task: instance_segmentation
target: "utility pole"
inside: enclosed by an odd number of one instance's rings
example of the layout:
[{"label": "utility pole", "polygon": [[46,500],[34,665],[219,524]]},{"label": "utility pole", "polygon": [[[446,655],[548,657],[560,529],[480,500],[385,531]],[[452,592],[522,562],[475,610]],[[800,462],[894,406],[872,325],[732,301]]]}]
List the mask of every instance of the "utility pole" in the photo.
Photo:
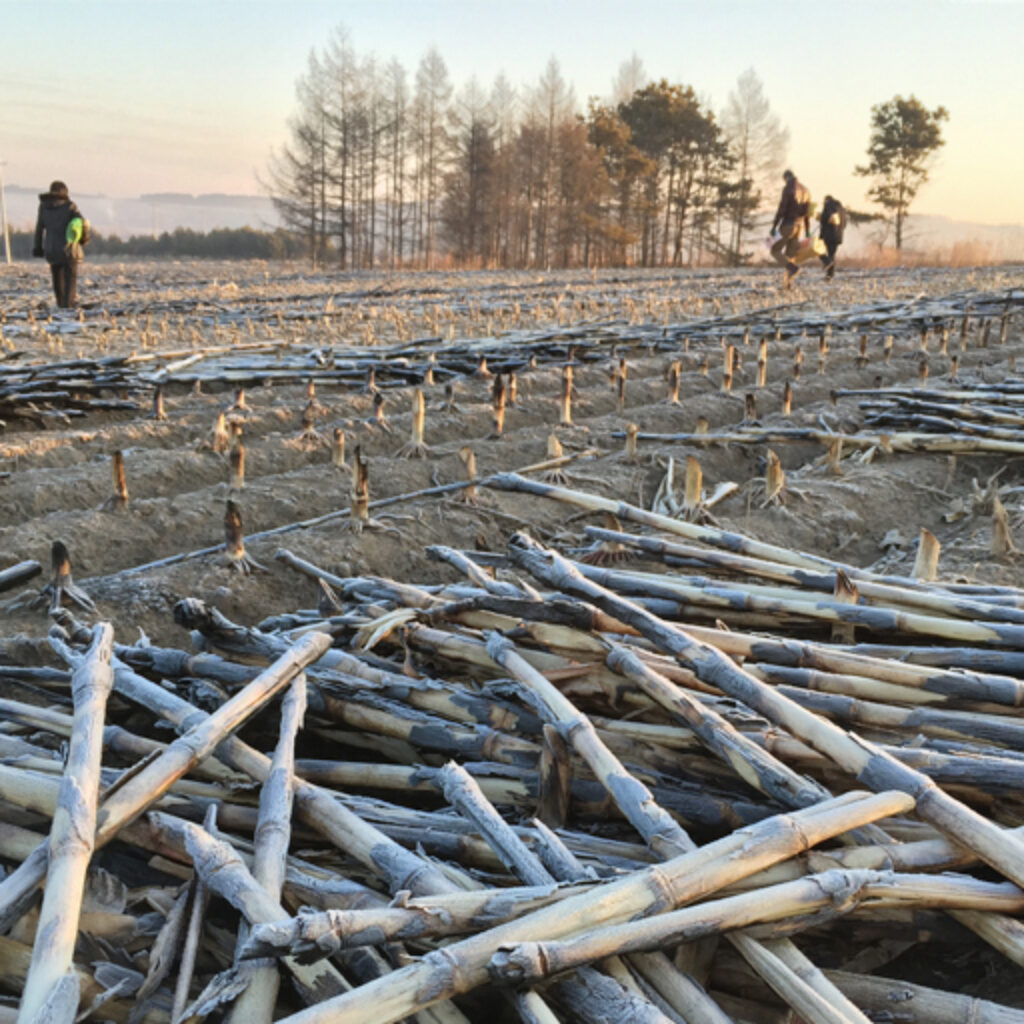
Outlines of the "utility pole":
[{"label": "utility pole", "polygon": [[12,263],[10,244],[9,233],[4,186],[3,169],[6,164],[5,161],[0,160],[0,231],[3,235],[4,248],[5,252],[5,261],[8,265]]}]

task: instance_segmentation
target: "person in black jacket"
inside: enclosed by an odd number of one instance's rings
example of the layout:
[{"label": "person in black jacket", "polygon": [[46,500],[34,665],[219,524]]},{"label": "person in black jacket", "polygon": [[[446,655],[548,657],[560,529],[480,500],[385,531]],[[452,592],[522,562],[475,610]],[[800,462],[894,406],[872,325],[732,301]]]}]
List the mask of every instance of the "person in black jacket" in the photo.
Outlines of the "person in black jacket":
[{"label": "person in black jacket", "polygon": [[779,237],[770,248],[771,257],[785,268],[784,286],[788,287],[800,269],[794,259],[800,247],[801,233],[810,236],[810,193],[790,169],[782,174],[785,183],[777,210],[771,226],[772,236],[778,229]]},{"label": "person in black jacket", "polygon": [[830,280],[834,277],[836,252],[838,247],[842,242],[847,220],[847,215],[842,203],[830,195],[826,195],[819,218],[820,224],[820,237],[827,251],[819,256],[825,269],[825,276]]},{"label": "person in black jacket", "polygon": [[76,205],[70,200],[67,185],[61,181],[53,181],[48,192],[39,195],[40,202],[35,230],[33,257],[46,259],[50,266],[54,292],[58,308],[74,308],[77,304],[77,275],[82,256],[81,241],[85,222]]}]

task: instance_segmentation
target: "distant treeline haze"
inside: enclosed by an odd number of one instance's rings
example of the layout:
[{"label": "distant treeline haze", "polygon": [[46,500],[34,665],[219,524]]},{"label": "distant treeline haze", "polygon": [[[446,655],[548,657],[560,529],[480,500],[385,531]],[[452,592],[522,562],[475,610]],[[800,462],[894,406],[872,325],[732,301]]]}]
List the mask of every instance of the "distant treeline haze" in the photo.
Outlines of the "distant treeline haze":
[{"label": "distant treeline haze", "polygon": [[[127,239],[95,233],[87,248],[87,256],[173,259],[190,258],[213,259],[302,259],[308,254],[306,240],[291,230],[261,231],[247,228],[224,228],[203,232],[182,228],[156,235],[133,236]],[[12,256],[17,259],[29,259],[32,251],[33,232],[15,231],[11,233]]]},{"label": "distant treeline haze", "polygon": [[351,268],[414,266],[521,267],[745,263],[753,256],[752,235],[758,213],[777,200],[788,135],[773,113],[753,70],[742,75],[718,116],[690,85],[648,81],[638,57],[621,65],[608,102],[592,98],[583,113],[553,58],[536,84],[517,90],[501,75],[488,90],[472,80],[456,91],[439,52],[430,49],[411,78],[396,60],[382,66],[373,56],[358,56],[341,29],[321,53],[313,52],[297,87],[297,106],[289,124],[289,141],[271,157],[264,182],[286,224],[302,237],[313,262]]}]

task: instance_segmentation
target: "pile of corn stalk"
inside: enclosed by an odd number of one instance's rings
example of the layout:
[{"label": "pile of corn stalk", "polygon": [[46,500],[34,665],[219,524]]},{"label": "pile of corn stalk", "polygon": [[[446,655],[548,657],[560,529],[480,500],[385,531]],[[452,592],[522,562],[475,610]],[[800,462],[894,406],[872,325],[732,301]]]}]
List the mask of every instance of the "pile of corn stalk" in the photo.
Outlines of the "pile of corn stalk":
[{"label": "pile of corn stalk", "polygon": [[1022,790],[1024,590],[891,577],[506,473],[485,484],[616,516],[607,528],[588,527],[578,550],[558,550],[516,533],[502,553],[430,549],[448,583],[420,585],[378,577],[339,578],[285,550],[277,558],[317,585],[318,605],[244,627],[196,599],[181,600],[173,614],[192,639],[181,650],[118,640],[109,624],[79,622],[51,583],[51,664],[0,664],[0,1022],[157,1021],[319,1022],[611,1021],[854,1024],[897,1012],[901,1021],[1024,1021],[1024,1011],[898,979],[908,959],[939,962],[951,945],[1023,964],[1024,854]]}]

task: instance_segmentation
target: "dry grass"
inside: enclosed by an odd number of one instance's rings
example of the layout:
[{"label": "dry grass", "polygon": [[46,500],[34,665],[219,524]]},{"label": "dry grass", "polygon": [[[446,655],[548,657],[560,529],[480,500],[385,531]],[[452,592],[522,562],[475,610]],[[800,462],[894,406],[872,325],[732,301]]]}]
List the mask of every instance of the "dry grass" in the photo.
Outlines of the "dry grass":
[{"label": "dry grass", "polygon": [[901,267],[951,267],[992,266],[1016,262],[994,252],[992,245],[975,240],[954,243],[950,246],[925,249],[906,248],[899,250],[891,246],[873,245],[860,250],[856,255],[847,256],[840,251],[840,255],[845,266],[871,269]]}]

